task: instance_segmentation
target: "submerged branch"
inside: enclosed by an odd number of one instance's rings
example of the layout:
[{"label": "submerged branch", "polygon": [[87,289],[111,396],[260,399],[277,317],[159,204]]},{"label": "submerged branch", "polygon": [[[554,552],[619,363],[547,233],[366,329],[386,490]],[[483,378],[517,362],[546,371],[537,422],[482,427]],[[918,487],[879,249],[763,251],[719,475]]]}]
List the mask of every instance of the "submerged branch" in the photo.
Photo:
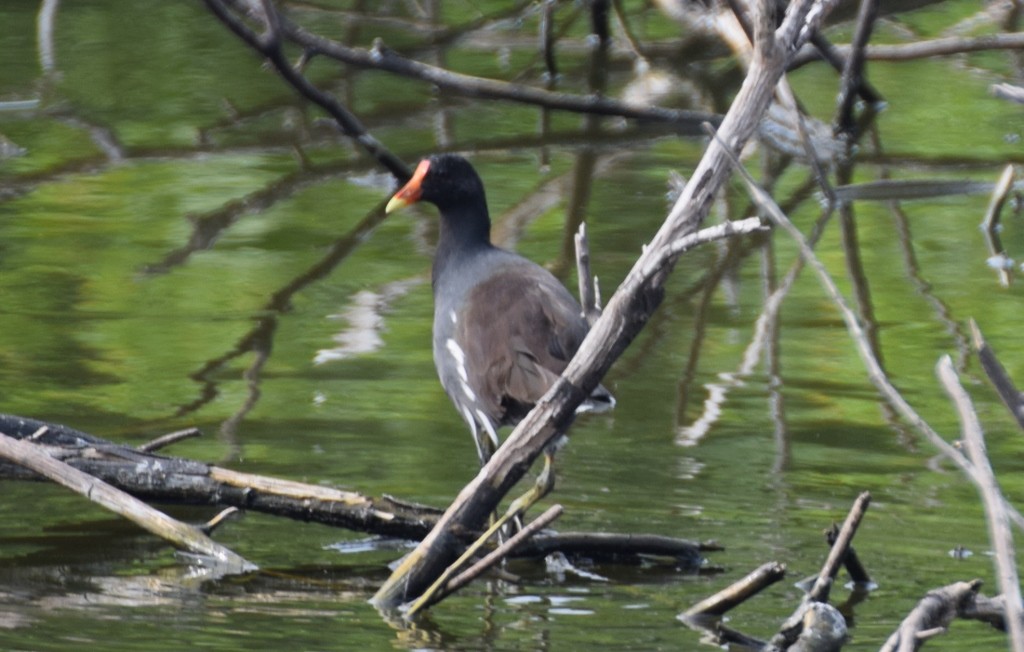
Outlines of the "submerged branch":
[{"label": "submerged branch", "polygon": [[[864,492],[858,496],[851,508],[813,585],[796,610],[781,626],[779,631],[772,637],[768,650],[787,650],[800,639],[818,638],[840,643],[846,637],[846,628],[844,618],[834,608],[827,604],[828,598],[834,579],[846,556],[847,550],[870,502],[870,493]],[[813,649],[839,649],[836,647],[810,648]]]}]

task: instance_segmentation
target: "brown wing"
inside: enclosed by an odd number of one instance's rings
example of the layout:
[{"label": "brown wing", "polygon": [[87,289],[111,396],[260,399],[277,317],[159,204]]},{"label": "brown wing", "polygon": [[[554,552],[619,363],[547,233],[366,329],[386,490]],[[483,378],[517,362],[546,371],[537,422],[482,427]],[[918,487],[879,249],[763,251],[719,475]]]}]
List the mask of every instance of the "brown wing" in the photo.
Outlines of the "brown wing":
[{"label": "brown wing", "polygon": [[525,261],[523,265],[514,265],[503,269],[475,287],[467,298],[467,304],[456,333],[457,342],[466,352],[468,379],[491,418],[500,423],[509,424],[518,422],[555,382],[580,344],[588,329],[577,303],[563,286],[545,270]]}]

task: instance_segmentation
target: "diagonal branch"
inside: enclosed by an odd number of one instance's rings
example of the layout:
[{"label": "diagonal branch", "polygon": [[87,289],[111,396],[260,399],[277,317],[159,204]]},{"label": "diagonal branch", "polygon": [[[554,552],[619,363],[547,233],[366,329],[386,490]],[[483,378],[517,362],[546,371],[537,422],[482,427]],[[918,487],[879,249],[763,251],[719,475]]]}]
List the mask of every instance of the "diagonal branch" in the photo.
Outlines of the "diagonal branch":
[{"label": "diagonal branch", "polygon": [[[264,0],[261,7],[266,28],[262,35],[255,32],[222,0],[205,0],[208,8],[232,31],[251,47],[266,57],[282,77],[304,97],[321,107],[334,119],[345,134],[358,142],[363,148],[400,181],[407,180],[412,174],[404,162],[370,134],[356,116],[349,111],[333,96],[321,90],[297,70],[285,57],[283,47],[283,37],[288,23],[279,15],[271,0]],[[235,10],[239,10],[238,3],[231,0],[226,0]]]},{"label": "diagonal branch", "polygon": [[[322,92],[298,72],[279,54],[285,39],[303,49],[306,58],[319,54],[353,67],[384,71],[429,83],[441,89],[470,97],[511,101],[554,109],[594,115],[615,116],[638,120],[674,124],[680,134],[699,135],[703,121],[717,123],[721,117],[710,113],[631,104],[596,94],[582,96],[545,90],[525,85],[461,74],[404,57],[377,40],[371,49],[351,47],[308,31],[277,13],[270,1],[264,3],[265,12],[281,25],[272,42],[266,42],[265,35],[257,35],[237,14],[246,10],[241,0],[205,0],[207,5],[219,19],[250,46],[268,58],[282,76],[304,96],[320,105],[337,120],[346,134],[355,137],[366,132],[358,120],[327,94]],[[381,145],[374,140],[365,142],[360,139],[360,145],[373,147],[369,151],[400,179],[408,179],[408,172],[397,173],[392,161],[379,158]]]},{"label": "diagonal branch", "polygon": [[[198,529],[176,520],[122,491],[45,453],[35,445],[0,433],[0,458],[6,459],[35,472],[85,497],[89,500],[129,520],[153,534],[171,542],[180,549],[204,556],[223,566],[228,573],[239,573],[257,570],[256,566],[229,549],[215,542]],[[44,427],[36,434],[43,434]]]},{"label": "diagonal branch", "polygon": [[[371,600],[380,609],[391,612],[420,595],[455,558],[455,532],[477,528],[497,506],[503,496],[521,479],[535,459],[570,425],[575,408],[595,388],[606,371],[642,329],[663,298],[665,282],[674,265],[670,263],[651,276],[646,270],[660,267],[656,261],[672,243],[697,230],[733,167],[727,148],[717,140],[712,141],[665,222],[613,296],[561,378],[513,432],[501,448],[461,492],[426,539],[402,563]],[[777,43],[768,36],[772,30],[762,27],[755,31],[760,36],[749,72],[721,126],[721,133],[730,148],[740,149],[750,138],[770,103],[776,85],[783,73],[786,58],[782,52],[794,51],[792,42]],[[815,2],[811,0],[795,1],[794,15],[804,15]],[[762,24],[770,18],[763,5],[758,13]]]},{"label": "diagonal branch", "polygon": [[943,355],[937,365],[937,373],[944,388],[952,400],[960,417],[966,451],[975,469],[975,475],[972,479],[980,491],[985,509],[990,541],[994,552],[998,584],[1005,601],[1005,615],[1013,650],[1024,650],[1024,611],[1014,551],[1013,539],[1006,508],[1006,502],[989,461],[981,425],[968,395],[961,384],[949,356]]}]

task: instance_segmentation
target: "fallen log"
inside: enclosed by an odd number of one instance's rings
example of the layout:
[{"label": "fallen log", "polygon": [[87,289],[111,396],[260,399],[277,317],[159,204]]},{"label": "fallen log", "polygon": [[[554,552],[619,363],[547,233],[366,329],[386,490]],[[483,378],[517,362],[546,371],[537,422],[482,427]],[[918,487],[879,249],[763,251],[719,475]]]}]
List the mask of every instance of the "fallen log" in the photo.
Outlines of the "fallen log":
[{"label": "fallen log", "polygon": [[[62,425],[0,413],[0,433],[32,444],[54,458],[139,499],[162,504],[207,505],[220,508],[231,507],[382,536],[419,541],[430,531],[443,511],[439,509],[390,497],[371,497],[360,493],[236,471],[194,460],[151,453],[149,445],[131,448]],[[723,549],[716,544],[656,535],[568,532],[563,534],[545,531],[518,547],[513,556],[521,558],[541,557],[558,551],[572,557],[628,563],[642,557],[668,558],[684,569],[700,569],[704,563],[703,553]],[[41,480],[42,476],[0,456],[0,479]],[[472,542],[479,533],[467,531],[459,534],[464,543]]]},{"label": "fallen log", "polygon": [[[421,538],[438,518],[440,511],[426,506],[406,503],[386,497],[369,497],[359,493],[239,472],[197,461],[145,452],[101,439],[65,426],[11,415],[0,414],[0,432],[16,439],[26,439],[43,448],[51,456],[141,499],[160,503],[231,507],[393,537],[412,539]],[[13,463],[0,460],[0,478],[39,479],[36,474]]]}]

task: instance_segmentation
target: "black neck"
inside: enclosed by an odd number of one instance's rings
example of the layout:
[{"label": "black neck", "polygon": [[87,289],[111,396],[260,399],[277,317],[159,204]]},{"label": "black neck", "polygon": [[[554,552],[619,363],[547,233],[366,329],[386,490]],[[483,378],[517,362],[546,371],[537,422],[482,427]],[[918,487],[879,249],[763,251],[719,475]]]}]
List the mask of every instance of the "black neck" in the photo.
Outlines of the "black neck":
[{"label": "black neck", "polygon": [[474,205],[463,205],[456,207],[447,207],[441,211],[438,243],[433,266],[433,277],[435,281],[443,271],[463,258],[477,251],[490,248],[490,221],[486,205],[482,202]]}]

